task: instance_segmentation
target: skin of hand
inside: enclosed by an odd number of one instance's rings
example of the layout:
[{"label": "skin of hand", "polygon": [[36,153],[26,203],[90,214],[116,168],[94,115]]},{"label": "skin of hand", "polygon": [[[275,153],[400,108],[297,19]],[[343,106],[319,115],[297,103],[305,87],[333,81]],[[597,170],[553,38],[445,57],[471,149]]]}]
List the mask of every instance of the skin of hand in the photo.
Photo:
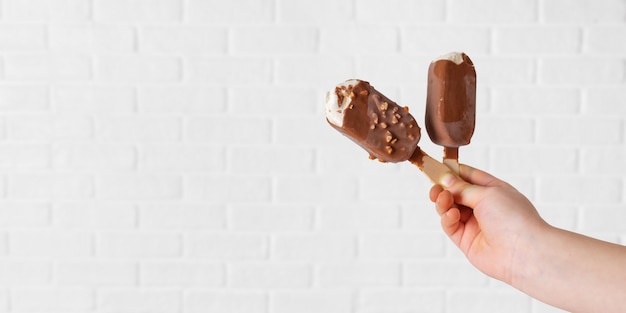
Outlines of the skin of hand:
[{"label": "skin of hand", "polygon": [[535,233],[528,230],[549,227],[541,218],[530,201],[509,184],[483,171],[461,164],[460,171],[461,180],[452,175],[445,176],[441,181],[442,186],[436,185],[431,188],[430,195],[431,201],[435,202],[436,209],[441,218],[441,226],[450,239],[457,245],[475,267],[490,276],[510,284],[513,283],[513,272],[517,259],[518,245],[533,239],[528,237]]},{"label": "skin of hand", "polygon": [[465,165],[460,165],[460,179],[450,174],[442,178],[439,185],[432,186],[430,196],[441,218],[441,226],[450,239],[456,244],[474,266],[489,276],[505,282],[539,300],[571,312],[623,312],[626,307],[626,247],[553,227],[542,219],[531,202],[511,185],[485,172]]}]

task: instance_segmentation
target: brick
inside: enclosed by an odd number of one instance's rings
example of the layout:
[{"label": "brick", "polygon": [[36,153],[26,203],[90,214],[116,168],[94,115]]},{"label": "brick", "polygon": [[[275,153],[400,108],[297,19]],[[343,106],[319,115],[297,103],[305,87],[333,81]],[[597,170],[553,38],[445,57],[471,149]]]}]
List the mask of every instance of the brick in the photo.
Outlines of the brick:
[{"label": "brick", "polygon": [[585,233],[605,233],[618,235],[623,232],[623,227],[619,224],[626,216],[626,208],[621,205],[603,205],[599,206],[594,204],[588,207],[584,207],[581,211],[580,226],[580,230]]},{"label": "brick", "polygon": [[[320,112],[320,102],[323,97],[316,89],[308,87],[251,87],[245,88],[239,87],[229,88],[228,98],[229,108],[232,112],[239,112],[256,116],[309,116]],[[263,102],[263,106],[258,104]]]},{"label": "brick", "polygon": [[268,297],[264,292],[233,290],[193,290],[185,291],[184,300],[184,312],[193,313],[217,312],[232,313],[268,313]]},{"label": "brick", "polygon": [[159,200],[167,200],[180,199],[182,196],[182,178],[176,175],[158,174],[148,174],[139,175],[126,174],[112,175],[104,175],[96,178],[96,198],[103,200],[148,200],[152,201]]},{"label": "brick", "polygon": [[49,24],[49,45],[51,50],[56,52],[79,53],[130,53],[134,51],[136,44],[136,33],[131,25],[108,24],[74,23],[72,24]]},{"label": "brick", "polygon": [[435,205],[427,198],[425,191],[429,190],[428,188],[424,188],[422,193],[424,198],[412,203],[401,205],[401,229],[414,231],[415,230],[431,232],[439,231],[441,230],[440,219],[435,209]]},{"label": "brick", "polygon": [[486,23],[523,23],[534,22],[538,20],[538,6],[537,1],[511,0],[502,1],[498,0],[483,0],[477,1],[471,4],[465,1],[459,0],[454,0],[448,4],[447,20],[453,22]]},{"label": "brick", "polygon": [[117,22],[173,22],[182,20],[182,2],[175,0],[94,0],[94,19],[98,21]]},{"label": "brick", "polygon": [[[416,85],[417,84],[426,83],[427,75],[427,69],[430,62],[430,58],[419,56],[383,56],[363,55],[356,58],[356,77],[361,77],[372,82],[376,88],[384,94],[390,97],[391,95],[385,92],[386,88],[381,88],[385,84],[389,85],[406,84]],[[335,77],[350,77],[352,74],[347,72],[342,75],[335,75]],[[422,75],[416,75],[416,73],[425,73]]]},{"label": "brick", "polygon": [[271,253],[274,258],[280,260],[317,262],[339,260],[348,260],[356,258],[356,239],[354,235],[348,234],[338,233],[336,234],[284,234],[274,235],[272,242],[273,248]]},{"label": "brick", "polygon": [[[481,120],[480,125],[477,124],[472,140],[474,142],[480,142],[494,144],[524,144],[533,143],[535,139],[535,121],[530,118],[483,117]],[[540,131],[539,134],[544,135]]]},{"label": "brick", "polygon": [[51,54],[29,54],[9,55],[4,57],[4,65],[5,77],[17,81],[52,81],[56,82],[63,81],[86,81],[92,78],[92,62],[89,56],[83,55]]},{"label": "brick", "polygon": [[314,217],[314,211],[311,206],[303,205],[262,205],[254,204],[246,205],[240,204],[238,205],[233,205],[229,207],[229,228],[236,231],[260,231],[269,232],[288,231],[311,230]]},{"label": "brick", "polygon": [[25,173],[23,174],[15,174],[9,176],[7,185],[8,189],[7,193],[9,198],[14,199],[26,199],[31,200],[36,199],[55,200],[70,199],[74,200],[79,199],[89,199],[93,197],[94,187],[93,177],[91,175],[81,174],[47,173],[35,174]]},{"label": "brick", "polygon": [[368,313],[381,312],[404,312],[427,313],[441,313],[445,312],[445,302],[446,296],[444,290],[428,289],[394,289],[368,290],[360,291],[357,296],[357,304],[360,312]]},{"label": "brick", "polygon": [[127,203],[110,203],[99,201],[97,202],[69,202],[55,203],[52,208],[52,222],[53,226],[63,229],[97,230],[104,229],[131,229],[136,226],[137,214],[135,206]]},{"label": "brick", "polygon": [[108,82],[134,82],[147,82],[151,83],[162,82],[175,82],[180,80],[182,76],[182,68],[181,61],[178,57],[164,56],[138,56],[131,55],[127,56],[100,56],[95,58],[95,79],[99,81]]},{"label": "brick", "polygon": [[53,147],[52,152],[52,168],[69,170],[74,169],[111,170],[130,170],[136,167],[137,152],[133,146],[127,145],[103,144],[58,144]]},{"label": "brick", "polygon": [[296,203],[308,202],[315,203],[325,203],[323,204],[350,202],[356,200],[357,186],[355,179],[348,177],[307,176],[285,176],[277,178],[275,185],[276,200],[279,202]]},{"label": "brick", "polygon": [[180,256],[182,251],[182,241],[179,234],[166,232],[150,232],[113,231],[100,233],[96,237],[96,255],[100,257],[121,258],[168,258]]},{"label": "brick", "polygon": [[539,180],[538,191],[538,200],[554,204],[595,204],[599,205],[604,204],[614,204],[619,203],[622,199],[622,193],[623,185],[622,180],[616,177],[604,177],[601,179],[593,179],[588,176],[560,176],[556,177],[544,177]]},{"label": "brick", "polygon": [[46,37],[46,28],[42,25],[37,25],[5,24],[0,31],[0,49],[7,52],[14,51],[20,52],[31,51],[41,51],[45,49],[47,44]]},{"label": "brick", "polygon": [[50,263],[45,261],[29,259],[4,259],[0,261],[0,280],[3,286],[39,286],[49,284],[51,279],[51,267]]},{"label": "brick", "polygon": [[287,263],[270,262],[266,263],[234,263],[228,267],[228,286],[239,289],[283,289],[306,288],[311,285],[312,277],[312,270],[310,265]]},{"label": "brick", "polygon": [[378,1],[366,0],[358,0],[356,7],[356,20],[362,22],[412,22],[416,21],[431,22],[443,21],[445,16],[445,3],[439,2],[425,1],[395,0],[382,3]]},{"label": "brick", "polygon": [[197,232],[186,235],[185,240],[186,255],[195,258],[203,258],[221,260],[252,260],[265,259],[267,256],[268,242],[265,236],[256,234],[236,233],[204,233]]},{"label": "brick", "polygon": [[225,152],[223,147],[191,145],[142,145],[139,150],[139,161],[138,159],[139,168],[151,171],[173,171],[177,172],[181,171],[206,172],[221,172],[226,168]]},{"label": "brick", "polygon": [[[542,61],[539,70],[539,81],[544,84],[581,85],[589,85],[610,84],[621,81],[626,77],[623,60],[614,58],[579,57],[575,58],[571,57],[568,58],[562,57],[560,58],[547,58]],[[571,65],[576,63],[576,67]]]},{"label": "brick", "polygon": [[623,92],[623,88],[615,86],[616,87],[599,86],[597,87],[591,87],[587,88],[587,93],[586,91],[583,104],[583,111],[588,114],[596,116],[617,116],[615,115],[624,116],[626,113],[626,107],[621,104],[626,103],[626,93]]},{"label": "brick", "polygon": [[142,86],[138,88],[139,111],[143,113],[185,114],[186,115],[207,115],[219,113],[224,113],[226,110],[226,91],[222,88],[212,88],[205,85],[185,84],[184,86],[172,85],[159,85],[158,87],[148,86]]},{"label": "brick", "polygon": [[570,26],[543,26],[510,26],[498,27],[494,29],[494,52],[506,54],[527,54],[531,55],[544,54],[572,54],[581,52],[582,33],[579,28]]},{"label": "brick", "polygon": [[538,143],[564,145],[568,144],[581,145],[589,145],[616,144],[620,143],[622,136],[622,124],[621,120],[606,118],[561,118],[546,118],[538,120],[537,127],[537,131],[541,136],[538,137]]},{"label": "brick", "polygon": [[[426,194],[422,194],[416,193],[416,186],[412,184],[415,180],[415,176],[420,175],[417,168],[414,166],[409,169],[412,175],[405,178],[400,173],[379,175],[361,175],[358,184],[358,198],[366,203],[371,203],[373,202],[382,203],[382,207],[393,209],[393,205],[404,203],[412,203],[426,197]],[[430,182],[426,186],[422,186],[417,190],[426,189],[430,187]]]},{"label": "brick", "polygon": [[67,0],[55,2],[54,5],[45,0],[4,0],[3,19],[18,21],[88,21],[91,17],[91,1],[85,0]]},{"label": "brick", "polygon": [[461,311],[476,312],[476,311],[521,313],[530,311],[531,303],[531,298],[521,293],[514,291],[475,290],[456,290],[449,293],[446,303],[448,308],[454,311]]},{"label": "brick", "polygon": [[44,202],[39,202],[27,201],[23,202],[3,201],[0,205],[0,226],[7,228],[43,228],[50,224],[50,205]]},{"label": "brick", "polygon": [[534,173],[538,174],[549,173],[570,173],[578,171],[579,167],[580,158],[577,148],[556,146],[547,148],[531,147],[497,147],[493,149],[493,160],[491,163],[491,170],[495,172],[502,172],[520,174],[527,174]]},{"label": "brick", "polygon": [[192,82],[199,82],[213,84],[223,86],[236,86],[242,84],[257,84],[270,83],[273,76],[273,71],[271,59],[256,56],[250,57],[239,57],[235,56],[223,57],[197,57],[193,56],[186,59],[184,71],[186,80]]},{"label": "brick", "polygon": [[199,54],[222,54],[226,52],[228,48],[227,44],[228,40],[226,28],[212,28],[192,26],[168,25],[161,25],[157,26],[148,26],[140,28],[138,49],[140,52],[153,53],[176,54],[192,55]]},{"label": "brick", "polygon": [[185,199],[197,201],[207,201],[221,203],[247,203],[245,202],[261,203],[270,201],[272,192],[272,183],[269,177],[230,175],[232,176],[216,175],[209,176],[191,176],[186,179],[185,184]]},{"label": "brick", "polygon": [[552,23],[553,22],[597,23],[606,22],[623,22],[623,18],[626,13],[626,4],[619,0],[584,0],[573,3],[566,0],[558,0],[556,1],[541,2],[542,20]]},{"label": "brick", "polygon": [[21,257],[40,257],[49,258],[72,257],[86,257],[92,255],[93,251],[93,235],[87,232],[75,231],[68,232],[66,231],[44,231],[11,231],[9,238],[9,243],[11,247],[10,255]]},{"label": "brick", "polygon": [[228,159],[230,164],[229,168],[233,173],[244,174],[285,174],[297,172],[302,173],[312,173],[315,169],[315,151],[310,148],[263,146],[258,147],[254,146],[231,147]]},{"label": "brick", "polygon": [[191,22],[204,23],[260,23],[273,21],[275,8],[273,2],[269,0],[247,0],[235,2],[224,2],[217,5],[214,2],[201,0],[190,0],[186,5],[185,17]]},{"label": "brick", "polygon": [[[349,23],[351,24],[332,24],[332,26],[322,25],[320,28],[320,53],[349,55],[366,54],[397,53],[400,46],[400,42],[404,43],[406,41],[401,39],[399,29],[394,25]],[[317,6],[327,13],[332,14],[345,15],[338,19],[345,20],[346,11],[328,10],[327,7]],[[336,7],[337,3],[335,0],[331,6]],[[346,0],[340,4],[349,4]]]},{"label": "brick", "polygon": [[329,204],[327,205],[321,205],[318,210],[318,215],[316,228],[327,231],[358,230],[389,230],[399,228],[400,218],[400,211],[398,206],[383,206],[371,204]]},{"label": "brick", "polygon": [[142,312],[163,313],[176,313],[181,312],[181,305],[182,299],[179,291],[171,289],[145,289],[123,288],[117,288],[113,289],[102,289],[98,290],[97,299],[97,307],[99,312],[119,312],[138,313]]},{"label": "brick", "polygon": [[49,168],[51,155],[50,147],[48,145],[34,144],[6,144],[1,146],[0,147],[0,168],[7,170],[24,169],[42,169]]},{"label": "brick", "polygon": [[429,233],[393,232],[367,232],[359,235],[359,257],[365,259],[415,259],[419,258],[443,256],[445,249],[445,241],[443,235],[437,233],[433,234]]},{"label": "brick", "polygon": [[575,88],[541,87],[516,87],[518,86],[508,87],[504,86],[493,88],[491,93],[492,111],[496,115],[523,116],[542,116],[547,115],[564,116],[568,115],[572,116],[581,112],[581,96],[580,91]]},{"label": "brick", "polygon": [[229,52],[236,54],[248,54],[257,55],[261,54],[276,55],[306,53],[312,53],[316,52],[318,48],[319,36],[316,28],[307,26],[294,26],[287,28],[280,26],[251,26],[249,27],[236,27],[231,29],[230,34],[230,47]]},{"label": "brick", "polygon": [[586,28],[585,47],[585,51],[596,54],[614,54],[623,55],[626,51],[626,44],[621,40],[615,40],[615,38],[626,38],[626,29],[623,25],[611,26],[597,25],[599,26],[593,26]]},{"label": "brick", "polygon": [[11,291],[11,306],[13,310],[20,312],[64,312],[89,311],[94,307],[95,301],[94,293],[92,289],[84,286],[78,287],[56,287],[19,288]]},{"label": "brick", "polygon": [[54,272],[55,283],[66,286],[70,285],[75,286],[96,285],[100,287],[105,286],[131,286],[137,284],[138,267],[135,263],[123,261],[97,260],[63,260],[55,263]]},{"label": "brick", "polygon": [[211,230],[224,229],[226,226],[227,213],[225,207],[220,205],[180,204],[150,204],[140,205],[139,210],[139,228],[154,230]]},{"label": "brick", "polygon": [[470,287],[474,288],[487,286],[489,281],[488,277],[473,267],[467,260],[453,261],[438,260],[434,261],[425,260],[412,262],[405,264],[403,268],[403,282],[408,286],[437,287],[448,288]]},{"label": "brick", "polygon": [[371,287],[386,287],[399,286],[401,281],[401,268],[399,263],[393,262],[378,262],[356,261],[358,262],[334,263],[325,263],[320,266],[317,273],[317,284],[321,287],[326,289],[331,288],[348,288]]},{"label": "brick", "polygon": [[597,147],[582,149],[581,158],[581,164],[582,172],[587,175],[611,175],[622,172],[622,170],[626,170],[626,165],[621,162],[616,162],[616,160],[621,160],[626,157],[626,151],[623,146],[615,146],[613,147]]},{"label": "brick", "polygon": [[104,141],[123,142],[132,142],[136,141],[144,143],[149,142],[157,142],[161,143],[170,142],[174,142],[180,140],[182,131],[182,123],[179,117],[171,116],[99,116],[96,122],[96,137]]},{"label": "brick", "polygon": [[23,85],[8,85],[0,86],[0,111],[3,112],[20,113],[25,112],[42,112],[50,109],[49,99],[49,92],[47,86],[33,85]]},{"label": "brick", "polygon": [[276,60],[275,71],[275,81],[281,85],[308,86],[326,86],[331,87],[344,80],[356,76],[353,58],[340,56],[317,56],[285,56]]},{"label": "brick", "polygon": [[271,121],[267,118],[248,118],[234,117],[226,119],[222,117],[196,117],[188,119],[186,133],[190,141],[195,142],[202,142],[214,144],[256,144],[269,143],[271,139]]},{"label": "brick", "polygon": [[50,96],[54,111],[62,113],[97,113],[98,115],[105,114],[118,114],[131,113],[136,111],[135,91],[132,87],[126,86],[103,86],[65,85],[55,86],[51,88]]},{"label": "brick", "polygon": [[[426,54],[429,58],[433,59],[445,53],[453,51],[464,51],[470,56],[478,54],[485,54],[490,52],[491,42],[491,31],[488,27],[467,25],[459,26],[433,26],[425,25],[423,26],[410,26],[402,28],[401,34],[402,38],[401,45],[402,52],[408,53],[410,55],[419,54],[423,55]],[[427,74],[427,70],[421,72],[426,79]],[[445,41],[439,40],[446,37]],[[422,65],[428,66],[429,62]]]},{"label": "brick", "polygon": [[349,1],[332,1],[328,0],[318,1],[301,1],[297,4],[291,1],[285,0],[279,0],[277,3],[277,17],[278,21],[292,24],[299,23],[322,23],[335,22],[345,20],[353,20],[354,16],[354,5]]},{"label": "brick", "polygon": [[337,130],[332,129],[324,119],[319,117],[293,117],[289,118],[285,117],[276,117],[273,121],[275,125],[274,130],[274,136],[276,144],[285,145],[294,145],[294,143],[312,145],[327,145],[342,136],[338,136]]},{"label": "brick", "polygon": [[495,57],[483,58],[481,57],[471,58],[476,68],[477,74],[480,79],[476,84],[491,86],[495,86],[521,84],[533,84],[536,80],[537,66],[535,60],[518,57],[506,57]]},{"label": "brick", "polygon": [[225,280],[225,269],[222,264],[184,261],[148,261],[140,263],[140,273],[139,280],[141,286],[161,286],[166,287],[177,286],[186,287],[190,286],[213,287],[217,287],[222,286]]},{"label": "brick", "polygon": [[348,313],[353,312],[353,292],[344,290],[323,290],[319,291],[279,291],[274,294],[272,303],[273,312],[279,313],[296,312],[308,313],[323,312]]},{"label": "brick", "polygon": [[47,142],[63,140],[79,140],[88,139],[93,136],[94,128],[92,119],[87,116],[68,114],[63,115],[57,114],[29,114],[27,115],[21,115],[11,116],[7,121],[7,129],[8,137],[16,141],[28,141]]}]

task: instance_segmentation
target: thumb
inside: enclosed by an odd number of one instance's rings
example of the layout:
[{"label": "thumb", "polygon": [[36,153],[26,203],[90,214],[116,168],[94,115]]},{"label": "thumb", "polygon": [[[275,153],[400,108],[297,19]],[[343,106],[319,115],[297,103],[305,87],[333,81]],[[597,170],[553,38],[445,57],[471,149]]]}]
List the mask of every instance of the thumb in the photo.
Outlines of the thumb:
[{"label": "thumb", "polygon": [[440,182],[442,187],[453,194],[455,203],[463,205],[470,208],[475,208],[478,204],[484,197],[484,192],[486,187],[469,183],[458,177],[450,173],[446,173],[441,179]]}]

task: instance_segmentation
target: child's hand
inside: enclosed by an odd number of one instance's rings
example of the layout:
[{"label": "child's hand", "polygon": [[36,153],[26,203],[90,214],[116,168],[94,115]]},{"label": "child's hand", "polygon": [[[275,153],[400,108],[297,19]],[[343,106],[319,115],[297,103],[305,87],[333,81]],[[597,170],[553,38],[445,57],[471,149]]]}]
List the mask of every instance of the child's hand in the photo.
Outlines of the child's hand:
[{"label": "child's hand", "polygon": [[441,217],[441,224],[444,231],[466,256],[473,265],[488,275],[511,284],[513,270],[517,263],[516,254],[520,248],[526,249],[520,246],[536,240],[528,237],[536,236],[540,229],[548,226],[540,217],[532,204],[520,193],[510,185],[494,177],[487,173],[465,165],[460,165],[460,175],[463,180],[450,175],[443,179],[442,186],[436,185],[430,191],[430,199],[436,203],[436,209]]}]

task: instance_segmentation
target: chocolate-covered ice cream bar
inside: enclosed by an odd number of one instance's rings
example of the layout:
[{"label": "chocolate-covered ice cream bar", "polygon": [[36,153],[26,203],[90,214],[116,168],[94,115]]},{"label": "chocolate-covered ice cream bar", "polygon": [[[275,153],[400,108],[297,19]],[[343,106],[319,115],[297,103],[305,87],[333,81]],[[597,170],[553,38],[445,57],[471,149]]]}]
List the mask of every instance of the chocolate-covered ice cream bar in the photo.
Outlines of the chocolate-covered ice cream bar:
[{"label": "chocolate-covered ice cream bar", "polygon": [[371,159],[378,159],[383,162],[400,162],[408,160],[415,164],[430,177],[433,182],[438,182],[443,174],[450,171],[446,166],[433,159],[422,151],[418,146],[420,138],[420,129],[415,119],[409,112],[408,107],[402,107],[379,92],[366,81],[352,79],[338,85],[326,94],[326,118],[330,125],[359,145],[369,153]]},{"label": "chocolate-covered ice cream bar", "polygon": [[469,144],[474,131],[475,123],[476,99],[476,74],[473,63],[465,53],[452,52],[435,60],[429,65],[425,123],[427,132],[433,142],[444,147],[444,162],[458,169],[458,147]]}]

